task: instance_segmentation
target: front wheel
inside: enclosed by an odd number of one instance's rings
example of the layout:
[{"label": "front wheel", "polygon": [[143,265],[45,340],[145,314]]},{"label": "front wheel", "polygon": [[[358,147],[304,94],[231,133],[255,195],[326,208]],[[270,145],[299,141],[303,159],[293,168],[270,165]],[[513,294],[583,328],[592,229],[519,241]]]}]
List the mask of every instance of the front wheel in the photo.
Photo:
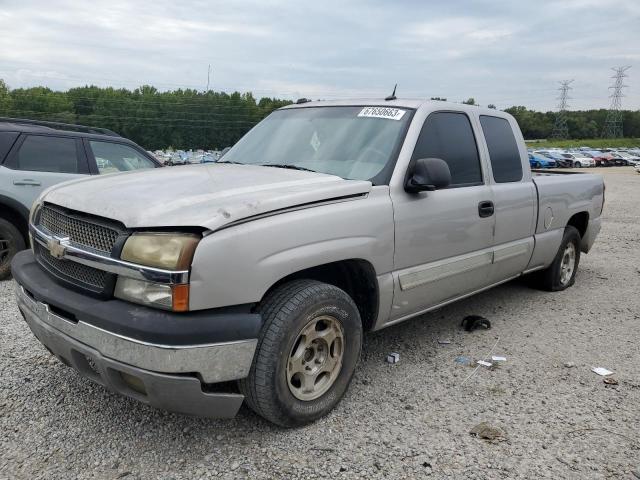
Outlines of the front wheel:
[{"label": "front wheel", "polygon": [[303,425],[318,419],[333,409],[344,395],[349,385],[360,355],[362,340],[362,326],[358,309],[349,295],[335,286],[312,280],[295,280],[275,288],[261,303],[258,310],[263,316],[264,323],[248,377],[239,382],[239,386],[250,408],[266,419],[281,426],[288,427]]},{"label": "front wheel", "polygon": [[574,162],[574,168],[581,168],[581,166],[582,166],[580,162]]},{"label": "front wheel", "polygon": [[573,285],[578,268],[580,259],[580,248],[581,238],[580,234],[576,228],[568,225],[565,229],[562,241],[559,249],[551,265],[546,269],[539,273],[539,283],[542,288],[549,291],[561,291]]}]

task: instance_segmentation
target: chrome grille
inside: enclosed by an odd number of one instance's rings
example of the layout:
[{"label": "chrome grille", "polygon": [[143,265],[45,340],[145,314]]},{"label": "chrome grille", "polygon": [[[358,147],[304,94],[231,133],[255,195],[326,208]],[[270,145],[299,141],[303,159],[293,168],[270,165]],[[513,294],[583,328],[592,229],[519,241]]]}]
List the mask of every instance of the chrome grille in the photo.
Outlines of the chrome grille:
[{"label": "chrome grille", "polygon": [[112,250],[121,231],[115,226],[111,227],[97,221],[89,221],[79,216],[73,215],[53,207],[46,205],[41,208],[39,219],[39,223],[43,226],[51,233],[59,237],[69,237],[71,242],[76,245],[88,247],[106,253],[111,253]]},{"label": "chrome grille", "polygon": [[36,243],[34,246],[36,256],[39,260],[40,265],[52,274],[74,284],[98,292],[105,290],[108,272],[71,261],[58,259],[50,255],[47,249]]}]

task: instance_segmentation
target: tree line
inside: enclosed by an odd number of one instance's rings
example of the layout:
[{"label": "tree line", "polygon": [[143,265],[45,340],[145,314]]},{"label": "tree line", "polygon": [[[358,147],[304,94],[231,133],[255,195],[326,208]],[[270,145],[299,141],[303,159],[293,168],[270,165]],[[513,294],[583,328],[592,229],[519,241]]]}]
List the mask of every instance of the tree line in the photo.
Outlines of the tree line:
[{"label": "tree line", "polygon": [[205,92],[189,89],[162,92],[151,86],[143,86],[132,90],[89,86],[74,88],[64,91],[56,91],[43,87],[11,89],[0,79],[0,116],[25,118],[79,124],[110,129],[151,150],[168,148],[183,149],[193,148],[220,149],[233,144],[253,126],[274,110],[292,102],[273,98],[255,99],[251,93],[228,93],[209,91]]},{"label": "tree line", "polygon": [[[232,145],[254,125],[274,110],[292,102],[286,100],[265,97],[258,100],[250,93],[203,92],[191,89],[179,89],[171,91],[159,91],[153,86],[142,86],[132,90],[120,88],[89,86],[74,88],[64,91],[55,91],[45,87],[10,89],[0,78],[0,116],[36,119],[79,124],[107,128],[135,141],[149,150],[172,148],[179,149],[193,148],[220,149]],[[542,139],[551,136],[555,119],[555,113],[530,110],[523,106],[514,106],[504,110],[516,117],[526,139]],[[577,139],[600,137],[607,113],[606,109],[566,112],[570,138]],[[640,111],[623,111],[624,137],[640,137]],[[463,103],[475,104],[475,100],[471,98]],[[433,100],[446,100],[435,96]]]}]

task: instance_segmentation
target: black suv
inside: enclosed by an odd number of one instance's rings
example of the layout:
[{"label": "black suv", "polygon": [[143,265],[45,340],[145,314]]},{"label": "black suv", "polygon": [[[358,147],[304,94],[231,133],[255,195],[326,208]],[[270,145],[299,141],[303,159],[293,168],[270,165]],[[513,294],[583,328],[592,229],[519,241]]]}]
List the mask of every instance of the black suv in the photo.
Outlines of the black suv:
[{"label": "black suv", "polygon": [[95,175],[163,166],[158,160],[135,143],[107,129],[60,123],[0,117],[0,281],[10,275],[10,261],[14,254],[28,245],[28,218],[31,205],[43,190],[58,183],[88,175]]}]

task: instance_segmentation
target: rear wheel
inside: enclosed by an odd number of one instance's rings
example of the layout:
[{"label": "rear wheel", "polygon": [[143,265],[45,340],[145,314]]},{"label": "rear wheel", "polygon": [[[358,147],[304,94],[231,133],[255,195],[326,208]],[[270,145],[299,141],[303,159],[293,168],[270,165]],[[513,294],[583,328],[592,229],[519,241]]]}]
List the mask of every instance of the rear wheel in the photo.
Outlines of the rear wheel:
[{"label": "rear wheel", "polygon": [[575,277],[579,266],[581,237],[577,229],[572,226],[566,226],[560,247],[551,265],[546,269],[538,274],[539,284],[543,289],[550,291],[561,291],[573,285],[575,281]]},{"label": "rear wheel", "polygon": [[311,280],[295,280],[273,290],[261,303],[258,309],[263,316],[264,323],[248,377],[240,381],[239,385],[249,407],[264,418],[276,424],[287,427],[303,425],[322,417],[334,408],[347,390],[359,358],[362,341],[362,326],[358,310],[350,296],[342,290],[334,286]]},{"label": "rear wheel", "polygon": [[0,281],[9,278],[11,271],[11,260],[16,253],[25,248],[24,238],[18,229],[10,222],[1,218],[0,219]]}]

